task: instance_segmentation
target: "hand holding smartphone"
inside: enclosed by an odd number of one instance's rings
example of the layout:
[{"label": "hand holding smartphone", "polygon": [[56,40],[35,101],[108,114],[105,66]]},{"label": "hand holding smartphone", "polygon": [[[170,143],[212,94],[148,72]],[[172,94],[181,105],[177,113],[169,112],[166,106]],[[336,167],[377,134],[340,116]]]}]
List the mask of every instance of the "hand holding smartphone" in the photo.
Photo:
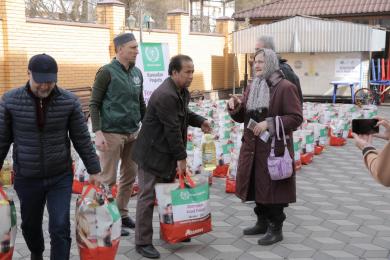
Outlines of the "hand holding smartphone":
[{"label": "hand holding smartphone", "polygon": [[[259,137],[262,141],[267,142],[270,136],[269,132],[268,131],[264,131]],[[254,129],[257,124],[257,122],[252,119],[250,119],[250,121],[248,123],[247,128],[251,130],[252,131],[254,131]]]},{"label": "hand holding smartphone", "polygon": [[256,121],[255,121],[251,118],[249,122],[248,123],[247,128],[253,131],[257,123]]},{"label": "hand holding smartphone", "polygon": [[378,120],[379,119],[353,119],[352,122],[352,132],[356,133],[357,134],[372,134],[379,133],[379,126],[377,126]]}]

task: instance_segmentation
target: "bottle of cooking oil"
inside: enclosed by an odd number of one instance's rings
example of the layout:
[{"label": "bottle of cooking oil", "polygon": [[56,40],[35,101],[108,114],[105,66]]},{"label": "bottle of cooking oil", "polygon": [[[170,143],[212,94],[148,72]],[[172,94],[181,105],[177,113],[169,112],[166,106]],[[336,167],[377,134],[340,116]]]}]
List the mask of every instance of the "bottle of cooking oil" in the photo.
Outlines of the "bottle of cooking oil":
[{"label": "bottle of cooking oil", "polygon": [[205,171],[211,171],[215,169],[217,164],[216,155],[216,146],[215,144],[213,135],[209,134],[204,134],[204,139],[202,145],[202,161],[204,168]]}]

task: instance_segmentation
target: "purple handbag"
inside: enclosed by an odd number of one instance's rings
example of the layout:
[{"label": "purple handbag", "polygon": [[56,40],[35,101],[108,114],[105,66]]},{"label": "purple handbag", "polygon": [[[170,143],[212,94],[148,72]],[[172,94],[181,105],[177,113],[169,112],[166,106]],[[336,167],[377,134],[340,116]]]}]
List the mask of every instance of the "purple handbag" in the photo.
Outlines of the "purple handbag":
[{"label": "purple handbag", "polygon": [[276,115],[276,132],[278,140],[280,140],[279,131],[279,121],[282,129],[284,145],[285,148],[284,151],[284,155],[280,157],[276,157],[274,152],[275,148],[275,136],[273,137],[271,146],[271,150],[270,154],[268,158],[268,169],[270,176],[271,180],[282,180],[291,177],[293,172],[293,162],[291,157],[287,148],[286,138],[283,123],[280,117]]}]

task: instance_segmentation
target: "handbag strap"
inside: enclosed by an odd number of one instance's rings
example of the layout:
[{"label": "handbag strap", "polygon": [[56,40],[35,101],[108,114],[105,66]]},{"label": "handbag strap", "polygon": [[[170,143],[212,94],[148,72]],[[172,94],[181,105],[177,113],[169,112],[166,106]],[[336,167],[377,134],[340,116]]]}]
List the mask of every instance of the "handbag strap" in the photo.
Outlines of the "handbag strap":
[{"label": "handbag strap", "polygon": [[275,118],[276,124],[276,131],[278,140],[280,140],[281,139],[279,133],[279,121],[280,123],[283,135],[283,141],[285,146],[287,146],[285,131],[284,127],[283,122],[280,116],[276,116],[276,120]]},{"label": "handbag strap", "polygon": [[[271,157],[275,157],[274,149],[275,147],[275,136],[273,136],[272,139],[271,148],[270,155]],[[280,139],[279,134],[279,128],[278,117],[280,116],[276,116],[275,118],[276,124],[276,133],[278,140]]]},{"label": "handbag strap", "polygon": [[[280,116],[276,116],[275,118],[275,122],[276,126],[275,125],[276,131],[276,135],[278,140],[282,139],[280,137],[279,131],[280,127],[282,129],[283,137],[284,146],[286,147],[287,145],[285,133],[283,122]],[[275,156],[274,152],[275,144],[275,136],[272,138],[271,149],[270,155],[274,157]]]}]

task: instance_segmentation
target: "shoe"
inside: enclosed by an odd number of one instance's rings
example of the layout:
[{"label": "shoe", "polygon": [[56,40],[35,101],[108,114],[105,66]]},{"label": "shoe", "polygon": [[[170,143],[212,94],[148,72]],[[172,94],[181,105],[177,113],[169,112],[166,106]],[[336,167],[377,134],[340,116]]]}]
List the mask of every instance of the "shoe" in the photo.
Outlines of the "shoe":
[{"label": "shoe", "polygon": [[130,232],[122,228],[121,231],[121,236],[129,236],[130,234]]},{"label": "shoe", "polygon": [[31,253],[31,260],[43,260],[43,256],[42,253],[37,254],[35,253]]},{"label": "shoe", "polygon": [[191,242],[191,238],[187,238],[187,239],[181,241],[181,242],[186,243],[187,243]]},{"label": "shoe", "polygon": [[157,259],[155,258],[160,258],[160,253],[157,251],[153,245],[136,245],[136,251],[141,255],[144,257],[148,258]]},{"label": "shoe", "polygon": [[244,235],[253,235],[264,234],[266,233],[268,228],[268,224],[266,219],[262,217],[258,217],[258,219],[256,223],[253,227],[249,227],[244,229],[243,232]]},{"label": "shoe", "polygon": [[271,245],[283,240],[282,229],[282,225],[276,225],[272,223],[270,223],[267,230],[266,234],[258,240],[258,244],[266,246],[267,245]]},{"label": "shoe", "polygon": [[122,227],[131,228],[131,229],[135,228],[135,222],[129,217],[122,217]]}]

